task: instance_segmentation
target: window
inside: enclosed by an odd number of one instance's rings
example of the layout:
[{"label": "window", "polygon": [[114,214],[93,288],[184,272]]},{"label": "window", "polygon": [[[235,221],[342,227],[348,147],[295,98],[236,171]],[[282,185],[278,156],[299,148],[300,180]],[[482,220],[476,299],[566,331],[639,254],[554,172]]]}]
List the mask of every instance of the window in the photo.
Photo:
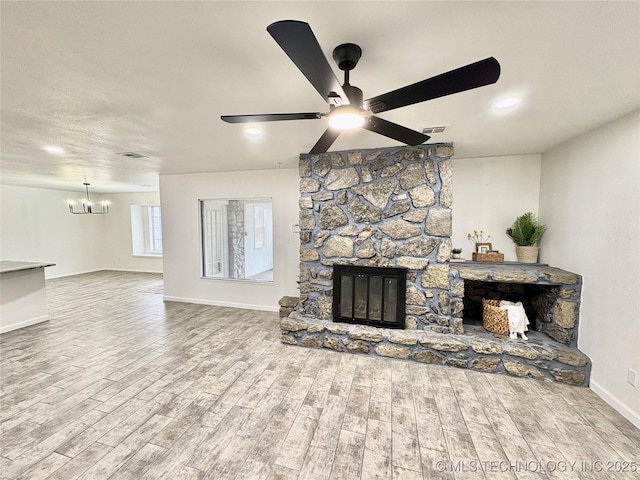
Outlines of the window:
[{"label": "window", "polygon": [[140,256],[156,256],[158,257],[162,255],[162,236],[161,213],[161,207],[157,205],[131,205],[131,217],[132,249],[133,255]]},{"label": "window", "polygon": [[248,198],[246,199],[212,199],[200,201],[202,244],[202,266],[203,276],[207,278],[235,279],[273,282],[273,235],[272,206],[270,198]]},{"label": "window", "polygon": [[162,253],[162,236],[161,217],[161,213],[160,206],[150,206],[149,208],[150,236],[149,234],[150,245],[150,249],[152,253]]}]

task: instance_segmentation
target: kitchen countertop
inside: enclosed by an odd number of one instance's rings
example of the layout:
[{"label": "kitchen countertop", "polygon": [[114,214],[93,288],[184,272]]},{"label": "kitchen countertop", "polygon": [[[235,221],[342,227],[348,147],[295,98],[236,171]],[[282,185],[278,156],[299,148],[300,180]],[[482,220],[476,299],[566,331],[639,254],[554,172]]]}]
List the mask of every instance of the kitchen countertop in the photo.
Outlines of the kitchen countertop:
[{"label": "kitchen countertop", "polygon": [[31,262],[21,261],[0,261],[0,274],[19,271],[41,268],[52,266],[56,265],[53,263]]}]

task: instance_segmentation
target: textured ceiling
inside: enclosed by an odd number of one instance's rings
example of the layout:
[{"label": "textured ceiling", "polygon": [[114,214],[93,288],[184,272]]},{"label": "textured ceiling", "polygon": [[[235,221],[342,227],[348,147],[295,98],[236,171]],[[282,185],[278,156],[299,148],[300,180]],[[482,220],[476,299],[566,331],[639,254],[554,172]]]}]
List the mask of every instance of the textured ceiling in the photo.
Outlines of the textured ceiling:
[{"label": "textured ceiling", "polygon": [[[431,141],[453,141],[458,157],[538,153],[640,107],[640,2],[269,2],[1,2],[1,183],[78,190],[86,177],[96,192],[157,190],[159,174],[295,167],[300,152],[308,152],[325,129],[327,120],[265,123],[262,137],[248,138],[241,125],[224,124],[218,117],[223,114],[326,111],[326,104],[267,33],[265,27],[276,20],[293,19],[309,22],[332,66],[331,51],[339,43],[354,42],[363,48],[362,60],[351,74],[351,83],[363,89],[365,99],[493,55],[501,62],[502,76],[495,85],[387,112],[382,117],[414,129],[437,125],[449,125],[445,133],[433,136]],[[367,131],[345,132],[333,146],[333,150],[389,146],[397,143]],[[491,107],[492,101],[508,96],[520,96],[519,107],[497,114]],[[61,156],[42,151],[44,145],[58,145],[67,151]],[[130,150],[148,156],[139,160],[116,155]]]}]

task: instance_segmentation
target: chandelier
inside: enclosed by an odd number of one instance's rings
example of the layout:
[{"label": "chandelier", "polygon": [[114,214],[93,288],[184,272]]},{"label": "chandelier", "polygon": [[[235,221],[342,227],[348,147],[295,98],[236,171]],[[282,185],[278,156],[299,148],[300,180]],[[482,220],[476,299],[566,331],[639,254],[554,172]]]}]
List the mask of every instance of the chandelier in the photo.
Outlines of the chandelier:
[{"label": "chandelier", "polygon": [[85,186],[86,194],[86,198],[79,199],[82,205],[82,211],[74,211],[75,202],[72,200],[67,200],[70,214],[104,214],[109,213],[109,202],[105,200],[100,202],[101,207],[101,211],[93,211],[93,203],[90,199],[88,188],[90,184],[85,182],[82,184]]}]

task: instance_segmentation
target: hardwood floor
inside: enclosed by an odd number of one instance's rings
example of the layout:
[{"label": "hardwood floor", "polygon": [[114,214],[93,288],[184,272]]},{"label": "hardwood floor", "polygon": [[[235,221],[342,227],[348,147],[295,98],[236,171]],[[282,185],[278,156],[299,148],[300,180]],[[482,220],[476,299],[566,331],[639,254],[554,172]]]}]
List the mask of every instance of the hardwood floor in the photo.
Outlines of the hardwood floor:
[{"label": "hardwood floor", "polygon": [[4,479],[186,479],[311,480],[398,479],[635,479],[640,478],[640,431],[588,389],[396,360],[281,345],[278,314],[162,301],[162,280],[160,275],[116,272],[101,272],[47,281],[51,321],[1,335],[0,472]]}]

